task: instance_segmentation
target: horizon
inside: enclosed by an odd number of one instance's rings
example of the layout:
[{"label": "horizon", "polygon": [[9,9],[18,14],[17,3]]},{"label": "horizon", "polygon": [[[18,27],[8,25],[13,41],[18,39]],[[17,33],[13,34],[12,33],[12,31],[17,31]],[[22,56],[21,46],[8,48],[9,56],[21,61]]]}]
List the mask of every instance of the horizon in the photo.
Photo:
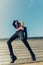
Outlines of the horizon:
[{"label": "horizon", "polygon": [[[26,39],[43,39],[43,37],[29,37]],[[10,38],[8,38],[0,38],[0,40],[6,40]],[[21,40],[18,38],[16,39],[14,40]]]}]

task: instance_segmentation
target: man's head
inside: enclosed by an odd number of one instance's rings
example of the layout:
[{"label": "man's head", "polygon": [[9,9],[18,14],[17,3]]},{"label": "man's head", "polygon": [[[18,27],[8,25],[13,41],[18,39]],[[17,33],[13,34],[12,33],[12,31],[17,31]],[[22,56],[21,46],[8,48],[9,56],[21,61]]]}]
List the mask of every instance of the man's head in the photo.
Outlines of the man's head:
[{"label": "man's head", "polygon": [[24,26],[24,22],[20,22],[21,26]]}]

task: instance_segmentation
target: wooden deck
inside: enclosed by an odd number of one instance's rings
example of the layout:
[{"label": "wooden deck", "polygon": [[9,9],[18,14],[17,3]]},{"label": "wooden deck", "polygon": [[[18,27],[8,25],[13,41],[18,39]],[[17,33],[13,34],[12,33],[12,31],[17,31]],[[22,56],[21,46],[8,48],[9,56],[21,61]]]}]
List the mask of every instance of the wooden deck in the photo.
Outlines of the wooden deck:
[{"label": "wooden deck", "polygon": [[[30,54],[28,50],[22,42],[21,40],[16,40],[12,42],[13,49],[14,53],[17,57],[17,61],[16,59],[15,63],[13,63],[13,65],[18,65],[18,64],[27,65],[25,64],[29,65],[27,64],[31,65],[31,63],[34,65],[33,63],[39,62],[43,61],[43,39],[30,39],[26,40],[28,41],[32,49],[36,56],[36,61],[32,61],[32,59]],[[10,64],[11,58],[10,57],[8,48],[7,43],[7,39],[2,40],[4,39],[0,40],[0,65],[8,65],[12,65],[12,64],[11,64]]]}]

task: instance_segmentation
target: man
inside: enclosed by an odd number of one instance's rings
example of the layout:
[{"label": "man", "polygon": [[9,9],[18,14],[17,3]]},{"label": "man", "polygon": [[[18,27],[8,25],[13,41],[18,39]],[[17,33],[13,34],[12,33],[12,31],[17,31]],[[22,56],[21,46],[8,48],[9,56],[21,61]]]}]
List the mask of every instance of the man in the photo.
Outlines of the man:
[{"label": "man", "polygon": [[9,42],[7,42],[10,53],[11,59],[12,59],[11,63],[15,63],[13,62],[18,58],[14,55],[11,43],[12,41],[19,37],[28,49],[29,50],[33,60],[36,60],[35,55],[29,45],[27,41],[27,31],[26,27],[25,27],[23,22],[21,23],[20,24],[18,20],[14,20],[13,25],[16,29],[17,30],[13,36],[7,41]]}]

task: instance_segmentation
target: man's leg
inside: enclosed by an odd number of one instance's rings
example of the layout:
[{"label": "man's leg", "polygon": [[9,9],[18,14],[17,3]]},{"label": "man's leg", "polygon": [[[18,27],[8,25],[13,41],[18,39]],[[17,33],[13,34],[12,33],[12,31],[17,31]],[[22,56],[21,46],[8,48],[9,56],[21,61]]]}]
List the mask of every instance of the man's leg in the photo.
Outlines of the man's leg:
[{"label": "man's leg", "polygon": [[22,39],[22,41],[25,45],[29,51],[32,57],[32,60],[36,60],[35,54],[33,52],[30,46],[27,41],[27,40]]},{"label": "man's leg", "polygon": [[13,50],[11,43],[11,42],[17,38],[18,37],[17,34],[14,34],[7,42],[7,43],[9,50],[12,61],[10,62],[12,63],[16,60],[16,56],[14,55]]}]

